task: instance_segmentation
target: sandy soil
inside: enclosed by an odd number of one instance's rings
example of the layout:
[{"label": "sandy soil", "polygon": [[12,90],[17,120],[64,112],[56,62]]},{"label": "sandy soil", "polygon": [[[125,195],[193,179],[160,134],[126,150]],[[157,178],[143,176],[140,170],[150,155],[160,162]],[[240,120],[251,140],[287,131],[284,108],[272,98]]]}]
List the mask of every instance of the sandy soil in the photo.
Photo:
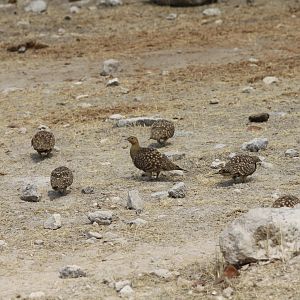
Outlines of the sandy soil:
[{"label": "sandy soil", "polygon": [[[202,11],[205,7],[181,8],[161,7],[140,1],[126,1],[122,7],[88,9],[93,3],[83,6],[78,14],[70,14],[68,1],[51,1],[47,13],[39,15],[26,14],[21,7],[0,8],[0,160],[1,184],[0,207],[0,238],[8,244],[0,251],[0,299],[23,298],[36,291],[43,291],[48,299],[118,299],[118,294],[106,283],[130,278],[136,299],[210,299],[215,292],[220,295],[224,286],[215,284],[215,267],[221,264],[218,259],[218,235],[226,225],[244,211],[254,207],[271,205],[273,192],[299,194],[299,160],[284,157],[285,149],[299,148],[300,68],[300,6],[298,1],[269,1],[257,0],[255,5],[250,7],[243,1],[231,1],[217,5],[223,13],[217,17],[204,17]],[[159,116],[175,121],[177,134],[162,151],[179,150],[187,155],[177,163],[190,171],[182,177],[164,173],[158,181],[145,181],[132,164],[129,154],[129,146],[125,139],[128,135],[137,135],[143,145],[149,145],[149,127],[116,128],[113,122],[105,120],[114,112],[127,116]],[[278,263],[254,266],[241,271],[241,276],[229,283],[234,288],[233,299],[300,299],[300,274],[285,263]],[[229,153],[240,151],[241,144],[255,137],[269,138],[269,147],[260,154],[274,167],[260,169],[244,184],[233,184],[213,174],[210,164],[215,158],[226,159]],[[58,148],[49,159],[39,160],[29,142],[41,123],[49,126],[55,134]],[[49,181],[51,170],[63,164],[73,169],[75,180],[70,192],[66,197],[53,198]],[[138,189],[146,203],[144,211],[139,217],[149,222],[141,227],[131,226],[126,222],[137,218],[135,212],[124,207],[129,189]],[[123,70],[117,74],[121,86],[106,87],[107,78],[99,76],[102,60],[114,58],[121,62]],[[186,198],[178,200],[169,198],[158,200],[151,198],[151,193],[167,190],[177,181],[184,181],[189,189]],[[112,225],[95,227],[87,220],[87,214],[98,207],[114,211],[116,218]],[[20,189],[27,181],[38,184],[42,192],[42,200],[36,203],[20,201]],[[59,269],[68,264],[77,264],[89,273],[86,278],[72,279],[59,279]],[[32,39],[49,46],[38,50],[29,49],[25,54],[7,52],[6,48]],[[85,236],[86,231],[111,232],[122,238],[117,242],[97,241],[91,245]],[[63,226],[55,231],[43,229],[43,222],[51,213],[61,213]],[[269,121],[249,130],[248,115],[257,112],[268,112],[271,116]],[[156,268],[166,268],[180,273],[179,277],[167,281],[148,274]],[[279,83],[268,86],[261,81],[266,75],[279,77]],[[91,195],[82,195],[81,188],[92,185],[96,192]],[[192,284],[200,280],[205,283],[203,288],[194,288]],[[250,93],[242,93],[243,88],[250,85],[255,89]],[[175,20],[165,19],[171,13],[179,14]],[[44,246],[34,245],[34,240],[44,240]],[[226,144],[222,149],[215,149],[215,144]],[[210,105],[212,99],[217,99],[219,104]],[[250,62],[248,58],[257,58],[257,63]],[[72,20],[65,20],[65,15],[70,15]],[[224,22],[218,25],[214,22],[220,19]]]}]

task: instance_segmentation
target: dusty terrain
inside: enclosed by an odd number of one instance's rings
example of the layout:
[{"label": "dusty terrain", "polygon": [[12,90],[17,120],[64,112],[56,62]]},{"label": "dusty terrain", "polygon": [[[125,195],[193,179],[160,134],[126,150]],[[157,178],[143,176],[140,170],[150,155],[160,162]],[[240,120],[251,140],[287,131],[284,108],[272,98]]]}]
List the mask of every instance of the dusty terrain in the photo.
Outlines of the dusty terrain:
[{"label": "dusty terrain", "polygon": [[[300,70],[300,5],[298,1],[286,0],[269,1],[257,0],[254,6],[247,6],[245,2],[234,0],[212,6],[221,8],[222,14],[216,17],[206,17],[201,13],[205,7],[179,8],[161,7],[140,1],[125,1],[123,7],[88,9],[92,4],[83,6],[78,14],[70,14],[68,1],[51,1],[47,13],[34,15],[15,7],[0,10],[0,173],[1,186],[0,205],[0,238],[8,244],[0,250],[0,299],[26,298],[31,292],[43,291],[49,299],[118,299],[118,293],[106,283],[126,279],[131,280],[136,299],[210,299],[214,290],[219,296],[222,285],[214,285],[215,267],[219,265],[218,235],[227,224],[244,211],[254,207],[272,205],[272,193],[291,193],[299,196],[300,172],[299,159],[285,158],[284,153],[287,148],[299,148]],[[138,127],[116,128],[113,122],[105,120],[115,112],[127,116],[159,116],[175,121],[177,134],[162,151],[179,150],[187,155],[177,163],[190,171],[182,177],[164,173],[158,181],[146,181],[140,177],[141,172],[133,167],[129,154],[129,146],[125,139],[130,135],[137,135],[143,145],[149,145],[149,128]],[[231,283],[234,290],[233,299],[300,299],[300,272],[293,272],[285,263],[277,262],[266,266],[252,266]],[[269,139],[268,149],[260,153],[273,168],[260,168],[245,184],[235,184],[213,174],[210,164],[215,158],[226,159],[229,153],[240,151],[241,144],[255,137],[265,137]],[[55,135],[59,149],[49,159],[38,159],[29,142],[41,123],[49,126]],[[75,179],[69,195],[58,198],[51,197],[49,179],[51,170],[64,164],[73,170]],[[136,213],[124,207],[129,189],[138,189],[146,203],[144,211],[139,217],[149,222],[141,227],[131,226],[125,223],[136,218]],[[106,87],[107,78],[99,75],[102,61],[111,58],[119,59],[123,70],[117,74],[121,86]],[[95,227],[87,220],[87,213],[97,209],[96,204],[103,209],[113,210],[117,217],[112,225]],[[188,188],[187,197],[179,200],[168,198],[159,200],[151,198],[151,193],[167,190],[177,181],[184,181]],[[20,201],[20,188],[27,182],[37,183],[42,192],[42,200],[36,203]],[[77,264],[89,274],[86,278],[59,279],[59,269],[68,264]],[[85,235],[86,231],[111,232],[122,238],[119,242],[98,241],[89,244]],[[43,49],[30,49],[23,54],[6,51],[10,47],[32,39],[49,46]],[[249,131],[248,116],[257,112],[269,112],[270,120]],[[63,226],[55,231],[43,229],[44,222],[51,213],[61,213]],[[180,272],[179,278],[167,281],[148,274],[158,267]],[[267,85],[261,81],[266,76],[276,76],[280,80],[277,84]],[[81,188],[92,185],[96,193],[89,195],[81,194]],[[197,281],[203,282],[204,288],[193,288],[188,284]],[[243,88],[250,85],[255,89],[249,93],[242,93]],[[165,19],[171,13],[178,13],[175,20]],[[44,240],[44,246],[34,245],[35,240]],[[216,149],[215,144],[226,144],[224,148]],[[256,58],[258,62],[250,62],[249,58]],[[209,104],[216,98],[219,104]],[[222,20],[223,24],[216,24],[215,20]],[[69,14],[72,20],[64,19]]]}]

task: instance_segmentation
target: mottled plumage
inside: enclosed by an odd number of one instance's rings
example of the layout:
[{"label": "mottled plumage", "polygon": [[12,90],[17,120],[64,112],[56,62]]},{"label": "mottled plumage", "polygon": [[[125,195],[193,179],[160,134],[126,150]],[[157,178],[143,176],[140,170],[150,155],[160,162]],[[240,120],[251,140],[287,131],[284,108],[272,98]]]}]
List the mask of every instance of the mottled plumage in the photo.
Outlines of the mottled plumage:
[{"label": "mottled plumage", "polygon": [[55,144],[55,139],[54,134],[48,131],[42,130],[43,131],[38,131],[33,137],[31,141],[31,143],[34,149],[41,155],[48,156],[50,153],[53,149]]},{"label": "mottled plumage", "polygon": [[155,122],[153,124],[151,128],[151,132],[150,139],[153,139],[157,141],[157,142],[161,144],[165,144],[165,143],[169,138],[173,137],[175,130],[174,123],[170,121],[162,119]]},{"label": "mottled plumage", "polygon": [[246,177],[253,174],[256,170],[256,164],[261,161],[257,156],[241,155],[236,155],[228,161],[225,165],[218,173],[224,176],[228,176],[233,178],[234,182],[239,177],[240,177],[242,182],[245,182]]},{"label": "mottled plumage", "polygon": [[52,188],[57,191],[61,193],[61,194],[65,194],[66,192],[67,187],[71,186],[71,185],[73,182],[73,176],[72,171],[68,168],[64,166],[62,166],[55,169],[51,172],[51,180],[50,178]]},{"label": "mottled plumage", "polygon": [[300,203],[300,199],[295,196],[291,195],[284,195],[275,200],[272,206],[273,208],[288,207],[293,207],[298,204]]},{"label": "mottled plumage", "polygon": [[150,176],[152,176],[152,173],[156,173],[156,178],[158,177],[161,171],[184,170],[175,164],[171,161],[163,154],[162,154],[157,150],[152,148],[148,148],[140,147],[137,137],[129,137],[127,140],[131,143],[130,154],[133,162],[135,166],[139,169],[143,171]]}]

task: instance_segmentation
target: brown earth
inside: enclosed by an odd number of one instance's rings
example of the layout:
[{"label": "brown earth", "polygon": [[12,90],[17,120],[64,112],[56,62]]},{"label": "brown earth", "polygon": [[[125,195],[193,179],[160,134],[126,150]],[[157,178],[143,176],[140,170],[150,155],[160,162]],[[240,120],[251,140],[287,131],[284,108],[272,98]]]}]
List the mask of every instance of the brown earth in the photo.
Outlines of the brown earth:
[{"label": "brown earth", "polygon": [[[43,291],[48,299],[118,299],[118,295],[106,282],[128,279],[132,280],[135,299],[217,299],[226,285],[234,287],[233,299],[300,299],[300,272],[281,262],[265,265],[254,265],[242,270],[239,277],[228,282],[215,284],[217,269],[222,267],[218,246],[218,235],[226,225],[243,212],[254,207],[271,205],[273,193],[291,193],[299,196],[299,159],[285,158],[284,153],[287,148],[299,148],[300,68],[300,3],[295,0],[255,1],[254,6],[247,6],[244,1],[233,1],[212,5],[223,12],[219,17],[204,17],[201,11],[209,6],[184,8],[162,7],[140,1],[126,1],[121,7],[89,9],[93,2],[83,6],[78,14],[70,14],[68,1],[50,1],[47,13],[37,15],[25,13],[21,5],[0,9],[0,134],[0,176],[1,184],[0,207],[0,238],[8,244],[0,250],[0,299],[23,298],[36,291]],[[143,145],[149,145],[149,129],[141,127],[117,128],[106,118],[115,113],[127,116],[159,116],[175,121],[177,133],[163,151],[179,150],[187,156],[176,163],[189,171],[183,177],[164,173],[159,181],[145,181],[131,163],[126,136],[137,135]],[[274,168],[261,168],[244,184],[233,184],[213,174],[210,164],[215,158],[226,159],[229,153],[239,151],[241,144],[255,137],[265,137],[269,139],[268,149],[260,153]],[[49,125],[55,135],[60,151],[55,151],[51,158],[40,160],[29,143],[39,124]],[[73,169],[75,180],[68,196],[53,199],[49,179],[50,172],[60,164]],[[124,209],[128,190],[137,188],[146,203],[144,211],[139,217],[149,222],[141,227],[131,226],[125,223],[136,218],[136,212]],[[102,61],[111,58],[119,59],[123,70],[117,74],[121,86],[105,87],[108,79],[99,75]],[[167,190],[177,181],[184,181],[189,189],[186,198],[178,200],[169,198],[158,200],[151,198],[151,193]],[[88,222],[87,213],[98,208],[114,211],[117,217],[112,225],[96,227]],[[37,183],[42,192],[42,200],[36,203],[20,201],[20,188],[27,182]],[[86,278],[72,279],[59,279],[59,269],[68,264],[77,264],[89,274]],[[90,244],[84,234],[88,231],[111,232],[122,238],[120,242],[104,242],[100,240]],[[51,213],[61,213],[63,227],[55,231],[43,229],[43,222]],[[8,47],[32,41],[49,46],[41,49],[30,48],[23,54],[7,51]],[[271,116],[268,122],[248,128],[248,115],[267,111]],[[153,269],[166,268],[180,273],[179,277],[166,281],[149,274]],[[266,75],[279,77],[279,83],[267,86],[261,81]],[[82,195],[81,188],[92,185],[96,192],[91,195]],[[242,93],[243,88],[250,85],[255,89],[250,94]],[[178,13],[176,20],[166,20],[169,13]],[[35,245],[34,240],[44,240],[44,246]],[[215,144],[226,144],[225,148],[215,149]],[[210,105],[212,99],[220,100],[218,104]],[[29,25],[21,25],[18,21],[29,21]],[[70,15],[72,20],[65,20],[65,15]],[[58,34],[60,28],[66,29],[64,33]],[[222,24],[216,24],[215,20],[223,20]],[[253,56],[258,62],[248,61]]]}]

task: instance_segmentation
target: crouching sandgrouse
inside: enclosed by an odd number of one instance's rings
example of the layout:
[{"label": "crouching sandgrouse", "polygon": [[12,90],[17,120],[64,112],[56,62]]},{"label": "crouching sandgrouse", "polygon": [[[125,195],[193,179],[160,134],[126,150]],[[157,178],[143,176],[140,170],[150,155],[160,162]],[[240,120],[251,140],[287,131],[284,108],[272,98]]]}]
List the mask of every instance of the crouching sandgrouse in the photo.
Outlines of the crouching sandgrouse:
[{"label": "crouching sandgrouse", "polygon": [[156,177],[157,179],[161,171],[184,170],[180,167],[171,161],[163,154],[162,154],[157,150],[152,148],[148,148],[140,147],[138,139],[132,136],[127,139],[131,144],[130,155],[134,164],[138,169],[142,170],[150,177],[152,177],[152,173],[156,173]]},{"label": "crouching sandgrouse", "polygon": [[273,208],[288,207],[293,207],[298,204],[300,204],[300,199],[295,196],[291,195],[284,195],[275,200],[272,206]]},{"label": "crouching sandgrouse", "polygon": [[156,140],[159,144],[164,145],[169,138],[173,137],[175,131],[175,127],[173,122],[163,119],[162,120],[158,120],[154,122],[151,128],[150,140],[151,139],[152,139]]}]

